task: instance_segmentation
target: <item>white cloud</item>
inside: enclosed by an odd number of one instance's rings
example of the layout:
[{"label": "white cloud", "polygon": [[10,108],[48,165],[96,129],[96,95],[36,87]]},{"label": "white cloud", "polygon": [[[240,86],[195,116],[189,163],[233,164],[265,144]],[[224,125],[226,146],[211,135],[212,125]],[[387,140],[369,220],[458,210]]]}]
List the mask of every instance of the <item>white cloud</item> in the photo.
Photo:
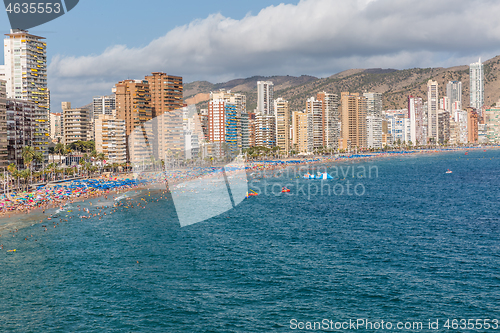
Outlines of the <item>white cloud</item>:
[{"label": "white cloud", "polygon": [[[327,75],[351,68],[387,67],[396,68],[449,66],[464,64],[480,55],[485,59],[498,53],[500,43],[500,23],[495,16],[500,10],[500,2],[485,0],[302,0],[297,5],[283,4],[262,9],[257,15],[248,15],[240,20],[231,19],[217,13],[174,29],[142,48],[128,48],[122,45],[111,46],[100,55],[73,57],[54,56],[49,67],[49,77],[54,102],[61,99],[74,100],[85,105],[94,94],[107,94],[116,81],[128,78],[140,78],[153,71],[160,71],[183,76],[186,81],[201,79],[215,80],[256,75],[299,74]],[[77,84],[82,90],[72,89]]]}]

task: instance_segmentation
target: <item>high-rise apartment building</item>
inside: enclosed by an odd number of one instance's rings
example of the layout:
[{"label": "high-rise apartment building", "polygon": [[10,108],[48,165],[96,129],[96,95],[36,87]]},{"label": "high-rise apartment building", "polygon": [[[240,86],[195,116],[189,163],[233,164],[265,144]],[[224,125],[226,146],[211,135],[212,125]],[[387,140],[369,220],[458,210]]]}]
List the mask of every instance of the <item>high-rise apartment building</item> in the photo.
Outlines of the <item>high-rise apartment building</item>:
[{"label": "high-rise apartment building", "polygon": [[487,130],[487,137],[488,143],[500,143],[500,101],[496,103],[499,106],[486,109],[485,114],[485,118]]},{"label": "high-rise apartment building", "polygon": [[209,142],[215,143],[216,156],[221,157],[226,156],[226,153],[237,153],[239,148],[237,144],[237,138],[238,134],[237,129],[237,121],[238,123],[236,105],[230,103],[223,99],[214,99],[209,101],[208,116],[208,138]]},{"label": "high-rise apartment building", "polygon": [[182,109],[184,103],[183,100],[183,79],[179,76],[168,75],[162,72],[154,72],[150,75],[145,77],[145,81],[147,81],[149,85],[149,89],[151,97],[151,103],[152,117],[156,117],[166,112]]},{"label": "high-rise apartment building", "polygon": [[323,148],[323,102],[313,97],[306,100],[306,112],[309,116],[311,120],[310,132],[308,134],[309,139],[311,140],[312,144],[311,150]]},{"label": "high-rise apartment building", "polygon": [[152,153],[151,143],[155,140],[152,129],[147,128],[145,124],[152,119],[151,100],[148,81],[143,80],[126,80],[118,82],[113,89],[116,97],[116,117],[125,121],[127,141],[127,161],[138,163],[144,160],[149,159]]},{"label": "high-rise apartment building", "polygon": [[95,97],[94,96],[92,105],[93,113],[94,118],[97,118],[98,115],[112,115],[113,113],[116,109],[116,98],[114,94],[113,95],[107,96],[101,96]]},{"label": "high-rise apartment building", "polygon": [[274,108],[276,115],[276,146],[280,148],[280,152],[288,156],[289,152],[290,142],[289,134],[290,136],[290,109],[289,102],[281,98],[279,98],[274,101]]},{"label": "high-rise apartment building", "polygon": [[367,115],[370,115],[380,117],[382,116],[382,95],[381,93],[371,92],[366,92],[368,93],[363,93],[363,95],[367,100]]},{"label": "high-rise apartment building", "polygon": [[[322,102],[322,126],[323,146],[328,149],[337,149],[340,136],[340,119],[338,106],[339,102],[338,95],[324,92],[318,92],[316,99]],[[376,106],[378,111],[378,102],[374,103]],[[380,113],[381,111],[381,104],[380,106]]]},{"label": "high-rise apartment building", "polygon": [[0,79],[0,167],[6,167],[8,164],[8,145],[7,124],[7,111],[6,86],[6,82]]},{"label": "high-rise apartment building", "polygon": [[340,111],[341,119],[341,133],[339,149],[363,148],[367,148],[366,103],[366,98],[358,93],[341,92],[341,104]]},{"label": "high-rise apartment building", "polygon": [[40,151],[44,156],[44,160],[48,160],[47,148],[49,143],[50,132],[49,123],[49,92],[47,87],[46,48],[45,38],[31,34],[24,30],[14,29],[4,38],[4,78],[6,81],[6,92],[8,98],[22,99],[31,102],[36,106],[32,113],[33,121],[33,139],[31,144],[36,151]]},{"label": "high-rise apartment building", "polygon": [[63,118],[62,122],[63,124],[63,143],[66,145],[70,144],[76,141],[88,141],[93,136],[92,131],[92,121],[91,110],[88,108],[71,108],[71,102],[62,102]]},{"label": "high-rise apartment building", "polygon": [[438,120],[438,112],[439,108],[438,101],[439,98],[438,93],[438,85],[437,81],[429,80],[427,84],[427,116],[428,124],[427,128],[428,132],[428,139],[435,143],[439,141],[438,134],[439,136],[438,129],[439,131]]},{"label": "high-rise apartment building", "polygon": [[275,116],[274,109],[274,87],[273,82],[267,81],[257,81],[257,113],[263,115],[268,115]]},{"label": "high-rise apartment building", "polygon": [[479,138],[478,137],[478,122],[479,116],[477,112],[474,108],[470,107],[466,108],[468,119],[467,125],[468,135],[468,143],[477,143]]},{"label": "high-rise apartment building", "polygon": [[256,131],[256,146],[263,146],[268,148],[272,148],[276,146],[276,120],[275,115],[269,115],[257,114],[255,123]]},{"label": "high-rise apartment building", "polygon": [[292,131],[293,135],[292,140],[292,149],[298,153],[304,154],[308,152],[308,130],[307,113],[300,111],[296,111],[292,113]]},{"label": "high-rise apartment building", "polygon": [[63,117],[62,113],[50,113],[50,136],[53,142],[56,142],[63,141]]},{"label": "high-rise apartment building", "polygon": [[127,146],[126,148],[125,120],[119,119],[112,115],[101,114],[97,114],[95,118],[95,145],[97,153],[104,153],[107,163],[116,163],[120,164],[126,162],[126,158]]},{"label": "high-rise apartment building", "polygon": [[[149,89],[151,101],[150,101],[152,117],[157,119],[152,122],[153,126],[154,144],[153,143],[155,158],[165,158],[166,155],[173,154],[184,155],[185,147],[184,130],[182,126],[179,122],[184,104],[183,99],[183,79],[179,76],[168,75],[162,72],[154,72],[150,75],[145,77],[145,82],[149,83]],[[176,114],[165,114],[176,111]]]},{"label": "high-rise apartment building", "polygon": [[408,117],[410,121],[410,139],[413,145],[417,146],[426,143],[426,139],[423,132],[423,111],[422,98],[409,95],[408,98]]},{"label": "high-rise apartment building", "polygon": [[470,107],[474,108],[480,112],[484,104],[484,68],[480,58],[479,61],[475,63],[471,63],[469,72],[470,76]]},{"label": "high-rise apartment building", "polygon": [[450,113],[447,111],[443,110],[439,110],[438,113],[438,127],[439,125],[438,132],[438,140],[439,144],[445,144],[449,142],[450,136]]},{"label": "high-rise apartment building", "polygon": [[366,119],[367,127],[367,148],[382,149],[382,118],[378,116],[368,115]]},{"label": "high-rise apartment building", "polygon": [[449,109],[446,109],[446,111],[449,111],[451,115],[454,115],[454,112],[461,109],[462,101],[462,85],[461,81],[449,81],[447,85],[447,92],[446,96],[448,97],[449,103]]},{"label": "high-rise apartment building", "polygon": [[24,167],[22,152],[23,146],[32,146],[34,133],[33,117],[34,111],[37,107],[35,103],[19,99],[12,99],[8,98],[6,101],[7,133],[8,164],[13,163],[19,168]]}]

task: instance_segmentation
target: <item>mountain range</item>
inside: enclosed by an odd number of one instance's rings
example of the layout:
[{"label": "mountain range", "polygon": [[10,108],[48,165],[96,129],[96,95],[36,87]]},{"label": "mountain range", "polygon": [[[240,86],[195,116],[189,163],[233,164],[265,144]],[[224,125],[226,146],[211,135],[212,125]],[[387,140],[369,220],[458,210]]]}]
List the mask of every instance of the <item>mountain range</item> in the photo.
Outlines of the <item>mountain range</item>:
[{"label": "mountain range", "polygon": [[[247,110],[252,111],[256,108],[257,94],[256,81],[272,81],[274,85],[274,98],[282,97],[290,102],[292,111],[304,109],[306,99],[313,96],[322,91],[339,94],[343,91],[356,92],[378,92],[383,94],[383,110],[407,108],[407,95],[422,97],[424,101],[427,100],[427,81],[431,79],[437,81],[439,85],[439,96],[445,96],[448,81],[462,81],[462,103],[463,107],[469,106],[469,65],[463,65],[447,68],[416,68],[399,70],[375,68],[367,69],[350,69],[325,78],[303,75],[298,77],[290,76],[255,76],[248,78],[231,80],[227,82],[214,84],[206,81],[196,81],[184,85],[184,98],[187,104],[196,104],[202,107],[206,107],[210,96],[210,91],[217,91],[221,89],[244,93],[247,97]],[[500,56],[484,61],[485,89],[485,105],[494,105],[500,97]]]}]

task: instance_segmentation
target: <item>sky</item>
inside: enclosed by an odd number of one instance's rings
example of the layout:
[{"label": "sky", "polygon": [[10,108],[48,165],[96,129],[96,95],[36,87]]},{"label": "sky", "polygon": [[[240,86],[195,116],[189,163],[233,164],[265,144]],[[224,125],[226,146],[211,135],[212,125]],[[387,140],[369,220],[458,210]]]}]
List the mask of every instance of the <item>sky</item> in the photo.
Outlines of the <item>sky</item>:
[{"label": "sky", "polygon": [[[149,73],[156,71],[182,76],[185,82],[205,80],[215,83],[237,78],[259,75],[309,75],[324,77],[352,68],[383,68],[448,67],[476,62],[479,57],[485,60],[500,54],[500,21],[496,18],[500,10],[500,0],[313,0],[289,1],[242,0],[182,1],[159,0],[82,0],[75,8],[63,16],[45,24],[31,29],[31,33],[46,37],[48,61],[48,85],[51,90],[51,110],[59,113],[61,101],[71,101],[74,107],[90,103],[93,96],[110,94],[114,84],[123,79],[141,79]],[[11,29],[5,12],[0,15],[0,29],[6,33]]]}]

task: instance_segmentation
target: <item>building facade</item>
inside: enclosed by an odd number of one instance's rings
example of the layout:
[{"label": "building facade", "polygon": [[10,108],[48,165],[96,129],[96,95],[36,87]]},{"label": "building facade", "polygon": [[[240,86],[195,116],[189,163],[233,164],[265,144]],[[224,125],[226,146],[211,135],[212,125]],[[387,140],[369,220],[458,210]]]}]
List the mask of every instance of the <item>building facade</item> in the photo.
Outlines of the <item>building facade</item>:
[{"label": "building facade", "polygon": [[438,85],[437,81],[429,80],[427,84],[427,119],[428,123],[427,130],[427,135],[429,140],[434,143],[437,143],[439,140],[438,135],[439,137],[438,129],[439,131],[438,120],[438,113],[439,109],[438,100],[439,99],[438,92]]},{"label": "building facade", "polygon": [[4,77],[6,81],[6,90],[7,98],[11,98],[23,100],[34,103],[36,107],[32,111],[33,139],[31,144],[35,150],[42,153],[45,161],[48,161],[48,153],[47,151],[50,138],[49,116],[50,102],[49,91],[47,87],[47,74],[46,47],[45,38],[31,34],[24,30],[14,29],[7,35],[4,41]]},{"label": "building facade", "polygon": [[290,109],[289,102],[281,98],[279,98],[274,101],[274,109],[276,113],[276,146],[280,148],[280,152],[288,157],[290,145]]},{"label": "building facade", "polygon": [[474,108],[477,110],[481,110],[484,104],[484,67],[482,63],[480,58],[477,63],[471,63],[469,72],[470,76],[470,107]]},{"label": "building facade", "polygon": [[63,142],[63,117],[62,113],[50,113],[50,136],[53,142]]},{"label": "building facade", "polygon": [[366,105],[366,98],[358,93],[341,92],[341,135],[339,149],[363,148],[367,148]]},{"label": "building facade", "polygon": [[119,164],[127,162],[127,158],[125,122],[123,119],[117,119],[114,115],[98,114],[95,119],[95,142],[96,152],[105,154],[106,162],[109,163],[117,163]]},{"label": "building facade", "polygon": [[71,108],[71,102],[62,102],[63,118],[62,122],[63,124],[63,142],[66,146],[76,141],[89,141],[92,137],[92,123],[91,110],[88,108]]},{"label": "building facade", "polygon": [[308,152],[308,128],[307,113],[300,111],[296,111],[292,113],[292,134],[293,132],[292,141],[292,149],[296,152],[300,154],[304,154]]},{"label": "building facade", "polygon": [[274,87],[273,82],[269,81],[257,81],[257,113],[263,115],[270,115],[275,116],[274,109]]},{"label": "building facade", "polygon": [[[150,158],[150,144],[155,139],[152,135],[152,129],[148,130],[144,124],[152,119],[151,100],[148,81],[143,80],[126,80],[118,82],[113,89],[116,97],[116,117],[125,121],[127,141],[127,161],[135,161],[136,163]],[[131,136],[132,132],[135,135]]]}]

